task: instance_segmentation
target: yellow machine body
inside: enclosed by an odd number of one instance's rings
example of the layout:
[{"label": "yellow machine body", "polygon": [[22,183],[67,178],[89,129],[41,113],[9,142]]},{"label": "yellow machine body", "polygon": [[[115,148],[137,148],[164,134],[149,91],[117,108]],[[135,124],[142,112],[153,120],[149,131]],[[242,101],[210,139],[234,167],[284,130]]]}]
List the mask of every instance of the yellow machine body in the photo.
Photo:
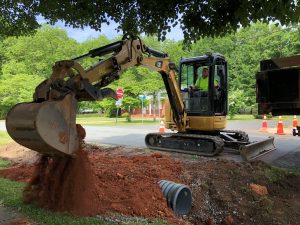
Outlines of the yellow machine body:
[{"label": "yellow machine body", "polygon": [[[187,119],[187,125],[186,130],[201,131],[208,131],[221,130],[226,128],[226,116],[189,116],[188,114]],[[165,117],[164,119],[165,123],[165,127],[168,129],[177,130],[176,124],[173,120],[173,116],[171,108],[169,101],[165,101]]]}]

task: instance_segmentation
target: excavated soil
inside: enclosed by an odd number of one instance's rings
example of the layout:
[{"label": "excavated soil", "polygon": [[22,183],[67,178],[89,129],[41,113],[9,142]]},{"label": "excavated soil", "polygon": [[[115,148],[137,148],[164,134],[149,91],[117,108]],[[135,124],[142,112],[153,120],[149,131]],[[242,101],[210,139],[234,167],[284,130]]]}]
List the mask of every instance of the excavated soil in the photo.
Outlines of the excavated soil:
[{"label": "excavated soil", "polygon": [[32,224],[29,220],[22,218],[18,219],[15,219],[9,222],[7,225],[28,225]]},{"label": "excavated soil", "polygon": [[36,203],[41,207],[57,211],[68,211],[75,215],[90,216],[94,216],[98,214],[108,214],[114,212],[130,215],[152,218],[161,218],[178,223],[181,222],[174,217],[172,212],[167,206],[158,184],[158,180],[165,179],[179,181],[177,177],[182,172],[182,167],[180,163],[173,160],[160,154],[156,154],[144,156],[111,156],[97,147],[86,145],[78,153],[74,159],[69,159],[42,157],[36,167],[33,176],[24,191],[24,201],[28,203]]},{"label": "excavated soil", "polygon": [[29,149],[14,142],[11,143],[3,146],[0,146],[0,157],[14,162],[14,163],[21,164],[32,164],[36,162],[39,158],[40,154]]},{"label": "excavated soil", "polygon": [[16,164],[6,169],[4,169],[0,170],[0,177],[6,178],[11,180],[23,182],[29,182],[31,179],[35,169],[35,167],[32,163],[32,165],[26,164]]},{"label": "excavated soil", "polygon": [[[166,154],[146,152],[138,149],[131,149],[119,147],[105,148],[84,144],[75,159],[42,157],[35,165],[22,164],[0,171],[0,176],[15,180],[29,182],[24,192],[24,202],[35,203],[41,207],[57,211],[67,211],[73,214],[83,216],[108,215],[115,212],[131,216],[139,216],[147,218],[161,218],[175,224],[205,224],[209,225],[218,224],[271,225],[300,224],[300,176],[290,173],[274,171],[271,167],[261,162],[248,163],[244,162],[240,163],[226,160],[214,160],[198,157],[187,157],[171,158]],[[161,179],[165,179],[190,185],[193,195],[193,205],[191,213],[185,218],[176,218],[167,206],[157,182]]]},{"label": "excavated soil", "polygon": [[[294,174],[282,172],[276,172],[269,166],[262,162],[246,163],[248,162],[239,163],[231,161],[219,160],[212,161],[192,162],[185,165],[186,177],[190,180],[189,184],[193,193],[193,207],[188,219],[194,224],[243,224],[250,225],[254,224],[259,225],[283,225],[288,224],[295,225],[300,224],[300,176]],[[253,184],[259,188],[253,191]]]}]

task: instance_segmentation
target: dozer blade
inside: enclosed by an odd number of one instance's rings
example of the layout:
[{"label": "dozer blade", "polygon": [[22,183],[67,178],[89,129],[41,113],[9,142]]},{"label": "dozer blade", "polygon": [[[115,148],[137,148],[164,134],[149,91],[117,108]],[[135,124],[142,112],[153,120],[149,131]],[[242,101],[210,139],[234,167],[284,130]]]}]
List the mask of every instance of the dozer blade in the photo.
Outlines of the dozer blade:
[{"label": "dozer blade", "polygon": [[240,147],[240,153],[243,159],[247,161],[251,161],[274,150],[276,149],[275,145],[274,144],[274,137],[268,137],[267,139],[260,141],[251,143],[247,145],[244,145]]},{"label": "dozer blade", "polygon": [[56,100],[46,101],[39,103],[20,103],[13,107],[9,112],[6,119],[6,127],[9,134],[16,142],[28,148],[43,154],[54,156],[62,156],[73,155],[79,147],[79,140],[76,129],[76,117],[77,101],[73,96],[69,94],[62,100]]}]

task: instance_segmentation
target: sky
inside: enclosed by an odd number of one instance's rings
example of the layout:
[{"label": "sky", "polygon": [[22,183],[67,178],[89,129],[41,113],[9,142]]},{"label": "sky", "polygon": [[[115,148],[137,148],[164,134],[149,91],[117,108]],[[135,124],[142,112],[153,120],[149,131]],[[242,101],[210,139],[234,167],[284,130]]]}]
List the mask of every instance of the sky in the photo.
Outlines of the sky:
[{"label": "sky", "polygon": [[[110,39],[117,37],[122,35],[123,34],[116,31],[117,25],[114,21],[110,21],[110,25],[104,24],[102,24],[102,30],[101,32],[97,31],[94,30],[89,27],[84,27],[84,29],[77,28],[73,28],[65,25],[66,24],[62,21],[58,21],[54,26],[64,29],[67,32],[68,36],[78,41],[79,42],[83,42],[88,39],[95,38],[96,38],[101,35],[104,35]],[[172,29],[170,33],[167,33],[167,38],[173,40],[177,41],[183,39],[183,33],[178,24],[177,26]],[[37,20],[39,24],[42,24],[48,22],[45,18],[41,16],[37,16]]]}]

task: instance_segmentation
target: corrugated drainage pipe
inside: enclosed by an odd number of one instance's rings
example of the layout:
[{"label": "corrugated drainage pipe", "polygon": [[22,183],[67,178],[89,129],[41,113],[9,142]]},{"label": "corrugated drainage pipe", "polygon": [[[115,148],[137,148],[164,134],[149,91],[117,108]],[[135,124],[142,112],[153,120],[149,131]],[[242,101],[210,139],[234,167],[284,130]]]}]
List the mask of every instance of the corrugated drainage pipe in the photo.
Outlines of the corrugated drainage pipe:
[{"label": "corrugated drainage pipe", "polygon": [[192,204],[192,195],[191,191],[188,186],[187,186],[183,184],[178,184],[171,181],[164,180],[160,180],[162,181],[159,181],[159,185],[162,191],[165,198],[166,198],[168,207],[169,207],[173,210],[176,215],[186,215],[190,212]]}]

